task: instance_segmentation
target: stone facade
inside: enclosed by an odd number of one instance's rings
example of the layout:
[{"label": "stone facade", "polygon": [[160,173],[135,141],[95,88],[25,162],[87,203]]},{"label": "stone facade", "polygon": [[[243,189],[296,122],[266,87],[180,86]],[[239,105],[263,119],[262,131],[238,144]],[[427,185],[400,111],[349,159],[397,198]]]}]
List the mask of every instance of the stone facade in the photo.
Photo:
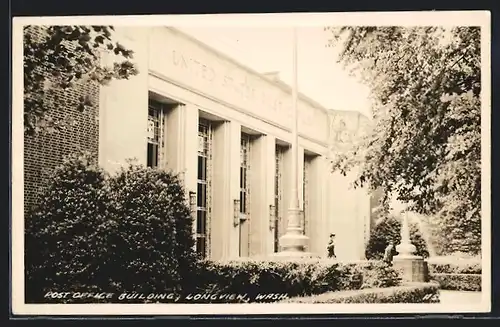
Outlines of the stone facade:
[{"label": "stone facade", "polygon": [[[268,256],[274,254],[276,237],[284,233],[290,193],[292,104],[290,87],[281,82],[258,73],[173,28],[161,27],[116,27],[117,41],[134,50],[134,59],[140,73],[126,81],[115,81],[99,90],[99,112],[81,122],[83,128],[75,129],[82,136],[68,136],[72,143],[85,143],[94,150],[97,145],[100,165],[112,174],[133,157],[139,163],[173,170],[182,174],[186,189],[196,198],[193,229],[197,236],[197,249],[212,259],[234,258],[245,256]],[[340,139],[349,142],[365,122],[364,117],[356,113],[328,110],[307,97],[300,95],[298,104],[299,112],[299,158],[298,173],[300,206],[303,211],[305,233],[309,238],[308,251],[320,256],[326,256],[329,233],[337,234],[336,252],[339,259],[352,260],[363,259],[366,229],[370,224],[370,198],[365,191],[349,189],[349,178],[331,174],[330,162],[333,143]],[[337,136],[338,129],[332,128],[344,116],[344,131]],[[243,161],[242,139],[248,139],[248,147]],[[108,55],[101,59],[110,65],[114,59]],[[31,161],[36,162],[36,153],[30,151]],[[25,182],[27,186],[34,182],[33,177]],[[277,146],[282,153],[277,156]],[[73,147],[68,145],[65,151]]]}]

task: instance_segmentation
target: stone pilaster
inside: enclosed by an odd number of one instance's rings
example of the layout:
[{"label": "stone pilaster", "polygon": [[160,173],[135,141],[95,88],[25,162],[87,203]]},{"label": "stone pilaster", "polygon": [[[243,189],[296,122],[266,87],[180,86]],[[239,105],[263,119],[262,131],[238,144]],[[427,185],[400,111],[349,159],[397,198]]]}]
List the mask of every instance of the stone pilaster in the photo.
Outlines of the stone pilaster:
[{"label": "stone pilaster", "polygon": [[323,179],[330,173],[323,170],[323,157],[318,156],[311,159],[310,170],[308,174],[309,178],[308,187],[308,206],[306,214],[308,217],[309,222],[306,234],[309,238],[309,251],[314,254],[319,256],[323,256],[323,250],[326,249],[325,238],[328,233],[328,229],[326,228],[326,222],[324,219],[324,213],[322,209],[323,201]]},{"label": "stone pilaster", "polygon": [[172,162],[180,167],[179,172],[182,172],[185,185],[188,191],[197,192],[198,150],[198,135],[199,113],[198,108],[190,103],[182,107],[178,107],[180,120],[179,123],[179,135],[182,135],[182,139],[180,139],[180,145],[174,146],[175,152],[178,156],[178,159]]},{"label": "stone pilaster", "polygon": [[275,203],[276,185],[275,181],[276,175],[276,138],[270,135],[265,135],[265,153],[263,158],[266,163],[265,178],[264,184],[267,191],[266,198],[266,202],[269,213],[267,214],[268,220],[268,228],[266,233],[265,250],[262,254],[265,255],[271,255],[274,251],[274,235],[275,229],[274,223],[270,222],[271,214],[270,212],[273,207],[273,219],[276,219],[275,214],[276,210],[274,209]]},{"label": "stone pilaster", "polygon": [[269,167],[267,158],[268,152],[268,136],[262,135],[252,141],[250,157],[250,173],[249,177],[250,185],[250,256],[261,256],[267,254],[270,219],[269,218],[269,202],[268,198],[269,188],[267,184],[267,169],[273,170],[274,165]]},{"label": "stone pilaster", "polygon": [[239,254],[239,238],[238,227],[234,223],[234,200],[239,198],[240,135],[241,131],[240,125],[235,122],[224,122],[219,124],[214,128],[213,137],[213,168],[212,191],[212,211],[211,215],[212,219],[211,229],[212,249],[212,259],[216,260],[219,259],[236,258]]},{"label": "stone pilaster", "polygon": [[318,182],[321,192],[319,197],[321,201],[320,212],[321,222],[317,221],[319,228],[318,232],[317,253],[322,257],[327,257],[328,252],[327,248],[329,240],[329,235],[333,230],[333,219],[331,210],[332,196],[332,185],[333,187],[331,169],[329,169],[329,161],[328,157],[322,157],[318,159],[318,173],[320,174],[319,182]]},{"label": "stone pilaster", "polygon": [[[114,80],[107,86],[103,86],[100,91],[99,132],[99,164],[111,173],[117,171],[121,166],[126,165],[127,159],[136,159],[138,164],[146,164],[147,156],[147,140],[148,96],[148,29],[140,27],[129,28],[125,27],[118,27],[115,32],[118,41],[134,51],[134,61],[140,73],[127,80]],[[112,66],[115,58],[108,54],[103,54],[103,63]]]},{"label": "stone pilaster", "polygon": [[232,220],[231,219],[232,210],[230,181],[232,180],[229,172],[231,164],[230,155],[230,130],[230,122],[224,122],[213,126],[212,147],[212,173],[211,190],[212,194],[211,209],[211,259],[217,260],[228,256],[228,252]]}]

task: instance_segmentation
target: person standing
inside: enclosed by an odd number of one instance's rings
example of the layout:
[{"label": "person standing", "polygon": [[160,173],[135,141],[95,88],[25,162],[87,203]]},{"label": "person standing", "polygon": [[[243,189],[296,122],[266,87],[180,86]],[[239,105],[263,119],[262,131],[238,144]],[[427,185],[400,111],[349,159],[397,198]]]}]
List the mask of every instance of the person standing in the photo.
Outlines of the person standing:
[{"label": "person standing", "polygon": [[330,234],[330,238],[327,249],[328,251],[328,257],[331,258],[336,258],[335,251],[335,234],[331,233],[333,234]]},{"label": "person standing", "polygon": [[389,264],[392,264],[393,257],[395,253],[394,243],[391,241],[390,241],[384,252],[384,254],[383,261]]}]

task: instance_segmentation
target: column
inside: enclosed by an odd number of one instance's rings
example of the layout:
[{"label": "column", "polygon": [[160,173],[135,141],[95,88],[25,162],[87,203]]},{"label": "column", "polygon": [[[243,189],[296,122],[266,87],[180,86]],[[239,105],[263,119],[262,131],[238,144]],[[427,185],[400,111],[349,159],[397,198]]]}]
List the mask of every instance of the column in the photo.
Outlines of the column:
[{"label": "column", "polygon": [[228,255],[231,258],[235,258],[239,257],[239,225],[235,226],[234,221],[234,212],[239,210],[239,208],[234,209],[234,199],[239,199],[240,195],[240,167],[241,129],[241,125],[234,121],[230,123],[230,137],[229,141],[230,155],[230,166],[226,173],[229,173],[230,179],[230,199],[231,205],[229,206],[231,209],[230,219],[231,223],[227,224],[230,228]]},{"label": "column", "polygon": [[211,236],[212,244],[212,259],[235,258],[239,255],[238,230],[234,224],[234,199],[239,199],[239,173],[240,125],[234,122],[223,122],[214,128],[213,137],[213,167],[212,190]]},{"label": "column", "polygon": [[180,158],[177,162],[182,168],[181,172],[182,172],[186,189],[187,191],[196,192],[197,188],[198,155],[198,134],[199,112],[196,106],[189,104],[178,108],[182,112],[179,117],[184,117],[180,123],[181,127],[179,128],[183,130],[181,142],[184,146],[180,146],[176,153],[178,153]]},{"label": "column", "polygon": [[[147,150],[148,89],[148,39],[149,29],[145,27],[117,27],[114,37],[123,45],[134,51],[134,60],[140,73],[127,80],[114,80],[107,86],[101,87],[100,94],[99,131],[99,164],[110,172],[116,172],[121,166],[126,165],[126,159],[136,159],[138,164],[146,164]],[[103,63],[113,66],[114,56],[103,54]]]},{"label": "column", "polygon": [[[322,207],[321,205],[322,213],[322,224],[323,230],[321,234],[325,234],[328,235],[324,238],[328,238],[328,236],[333,230],[331,215],[331,208],[332,192],[331,185],[332,173],[328,174],[325,174],[321,181],[322,193],[321,197],[322,201]],[[328,253],[327,248],[328,240],[323,249],[321,249],[320,254],[323,257],[327,257]],[[325,158],[322,163],[323,170],[326,165],[329,159]]]},{"label": "column", "polygon": [[185,172],[185,158],[183,158],[186,137],[185,136],[185,113],[186,109],[183,105],[179,105],[167,112],[166,123],[165,144],[166,168],[181,174],[182,177]]},{"label": "column", "polygon": [[315,255],[322,256],[327,245],[323,244],[325,237],[328,234],[325,228],[325,223],[323,218],[322,201],[323,186],[322,182],[323,180],[322,176],[328,176],[328,171],[321,171],[323,159],[319,156],[312,159],[310,164],[308,192],[309,192],[308,198],[308,204],[309,202],[307,213],[309,216],[309,230],[308,235],[310,244],[309,247],[309,251]]},{"label": "column", "polygon": [[[274,209],[275,201],[275,197],[276,187],[275,183],[276,167],[276,138],[270,135],[265,135],[265,153],[264,160],[266,163],[265,178],[263,186],[267,191],[266,194],[266,206],[270,211],[272,205]],[[267,216],[269,221],[269,227],[267,230],[265,241],[262,242],[265,243],[265,252],[262,254],[271,255],[274,253],[274,222],[271,226],[270,216],[270,212]],[[278,219],[274,215],[275,210],[273,210],[273,215],[274,219]]]},{"label": "column", "polygon": [[[274,171],[274,165],[268,166],[268,137],[264,135],[252,140],[250,158],[250,175],[248,176],[250,181],[250,256],[262,256],[268,253],[268,243],[270,227],[270,209],[269,192],[267,172],[269,170]],[[274,181],[274,175],[271,180]]]},{"label": "column", "polygon": [[[198,108],[190,104],[185,105],[179,105],[170,112],[167,117],[166,153],[167,159],[167,168],[171,169],[179,174],[184,184],[186,195],[189,201],[189,195],[192,191],[196,196],[197,186],[197,173],[198,169],[197,150],[198,145],[197,141],[198,127]],[[193,235],[196,235],[196,210],[193,213]]]},{"label": "column", "polygon": [[290,205],[290,198],[291,180],[290,176],[292,169],[291,165],[292,163],[292,154],[291,147],[287,147],[289,148],[284,152],[283,156],[282,175],[282,198],[280,206],[281,218],[279,225],[279,231],[278,235],[280,239],[286,232],[288,216],[288,209]]},{"label": "column", "polygon": [[230,122],[224,122],[219,125],[214,127],[212,145],[212,165],[213,169],[212,182],[212,192],[211,233],[211,259],[218,260],[228,256],[227,250],[231,224],[232,206],[230,184],[230,176],[229,174],[231,162],[230,157]]},{"label": "column", "polygon": [[332,231],[333,233],[333,221],[332,217],[331,204],[333,196],[332,190],[330,186],[333,185],[330,164],[328,157],[317,158],[318,162],[319,186],[321,203],[320,208],[320,218],[317,222],[318,234],[318,242],[316,248],[318,252],[316,253],[323,257],[327,257],[328,253],[327,247],[329,242],[329,236]]}]

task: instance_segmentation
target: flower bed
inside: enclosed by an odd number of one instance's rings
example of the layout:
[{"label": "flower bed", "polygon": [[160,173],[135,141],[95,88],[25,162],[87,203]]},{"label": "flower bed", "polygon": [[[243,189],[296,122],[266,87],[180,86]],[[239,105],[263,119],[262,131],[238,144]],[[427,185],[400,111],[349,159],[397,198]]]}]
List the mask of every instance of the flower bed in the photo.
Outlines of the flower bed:
[{"label": "flower bed", "polygon": [[332,303],[439,303],[439,285],[432,283],[414,283],[386,288],[377,288],[358,290],[331,292],[312,296],[302,297],[297,297],[281,301],[281,303],[302,303],[309,304]]}]

